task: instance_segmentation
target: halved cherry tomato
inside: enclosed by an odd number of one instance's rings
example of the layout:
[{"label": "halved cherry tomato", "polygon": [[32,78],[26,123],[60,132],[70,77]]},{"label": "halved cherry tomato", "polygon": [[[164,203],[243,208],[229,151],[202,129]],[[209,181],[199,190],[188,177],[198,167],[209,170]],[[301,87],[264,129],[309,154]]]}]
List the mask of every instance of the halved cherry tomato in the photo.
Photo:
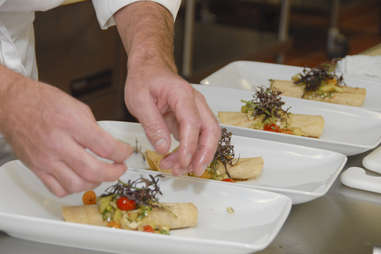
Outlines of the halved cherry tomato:
[{"label": "halved cherry tomato", "polygon": [[230,182],[234,182],[233,179],[229,178],[226,178],[221,181]]},{"label": "halved cherry tomato", "polygon": [[286,128],[282,129],[277,125],[273,123],[272,124],[268,124],[264,125],[264,130],[269,131],[283,133],[289,134],[293,134],[292,130]]},{"label": "halved cherry tomato", "polygon": [[117,205],[120,210],[129,211],[127,210],[132,210],[136,209],[136,202],[133,200],[129,200],[128,198],[124,197],[120,197],[117,201]]},{"label": "halved cherry tomato", "polygon": [[145,225],[144,227],[143,225],[143,231],[145,232],[149,232],[153,233],[154,231],[153,227],[149,225]]},{"label": "halved cherry tomato", "polygon": [[268,124],[264,125],[264,130],[268,131],[279,132],[280,132],[280,127],[273,123],[272,124]]}]

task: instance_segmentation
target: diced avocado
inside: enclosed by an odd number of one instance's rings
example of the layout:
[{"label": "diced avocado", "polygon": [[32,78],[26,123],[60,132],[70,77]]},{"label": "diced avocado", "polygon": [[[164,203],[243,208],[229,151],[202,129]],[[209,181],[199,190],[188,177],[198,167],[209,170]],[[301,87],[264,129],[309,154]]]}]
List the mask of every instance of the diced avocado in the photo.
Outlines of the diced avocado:
[{"label": "diced avocado", "polygon": [[111,210],[106,208],[110,207],[110,203],[113,197],[112,195],[108,195],[110,196],[101,197],[98,201],[98,206],[99,212],[103,214],[106,209],[109,210]]},{"label": "diced avocado", "polygon": [[123,215],[123,212],[121,210],[117,209],[114,214],[113,217],[113,221],[117,222],[121,222],[120,221]]},{"label": "diced avocado", "polygon": [[246,105],[243,105],[241,108],[241,112],[244,113],[248,113],[249,109],[250,108]]},{"label": "diced avocado", "polygon": [[331,80],[327,80],[323,81],[321,85],[318,90],[320,92],[324,92],[328,93],[333,92],[341,92],[343,89],[339,86],[337,85],[337,81],[334,79],[329,79]]},{"label": "diced avocado", "polygon": [[132,211],[134,212],[128,212],[128,219],[131,221],[136,221],[138,216],[138,212],[136,211]]}]

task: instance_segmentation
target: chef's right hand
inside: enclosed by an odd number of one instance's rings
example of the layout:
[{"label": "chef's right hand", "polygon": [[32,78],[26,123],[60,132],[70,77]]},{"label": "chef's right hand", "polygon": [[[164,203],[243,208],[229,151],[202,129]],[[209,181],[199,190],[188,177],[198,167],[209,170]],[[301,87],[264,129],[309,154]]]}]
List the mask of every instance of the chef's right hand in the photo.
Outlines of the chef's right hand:
[{"label": "chef's right hand", "polygon": [[[89,107],[58,89],[43,83],[34,81],[19,75],[6,90],[0,88],[0,130],[12,147],[17,157],[25,163],[41,180],[51,192],[60,197],[73,193],[91,189],[95,187],[104,181],[113,181],[119,178],[127,169],[123,162],[133,153],[131,147],[115,139],[109,134],[98,126],[94,117]],[[113,161],[113,163],[103,162],[85,150],[88,149],[99,156]]]}]

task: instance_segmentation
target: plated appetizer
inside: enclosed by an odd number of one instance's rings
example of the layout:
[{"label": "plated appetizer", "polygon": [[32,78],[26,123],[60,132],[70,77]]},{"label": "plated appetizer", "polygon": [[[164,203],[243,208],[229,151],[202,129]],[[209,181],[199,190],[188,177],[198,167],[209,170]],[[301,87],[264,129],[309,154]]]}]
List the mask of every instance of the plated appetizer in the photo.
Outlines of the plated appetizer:
[{"label": "plated appetizer", "polygon": [[[235,158],[234,147],[231,143],[231,139],[232,133],[223,128],[221,137],[213,160],[202,175],[199,177],[204,178],[232,182],[242,180],[246,180],[258,177],[262,172],[264,162],[262,157],[240,158]],[[150,169],[163,172],[171,172],[171,169],[165,170],[160,168],[160,161],[164,156],[153,151],[147,150],[145,153],[145,157],[149,165]],[[194,176],[191,173],[190,176]]]},{"label": "plated appetizer", "polygon": [[164,234],[169,234],[171,229],[175,229],[193,227],[197,225],[198,215],[197,207],[192,203],[160,203],[157,196],[162,194],[158,184],[160,175],[154,176],[150,175],[149,179],[145,178],[140,178],[133,181],[129,179],[127,183],[120,181],[106,189],[105,193],[97,198],[93,191],[86,192],[83,197],[84,205],[78,206],[68,206],[62,207],[62,214],[65,221],[84,224],[103,226],[132,230]]},{"label": "plated appetizer", "polygon": [[255,93],[252,100],[248,101],[242,100],[244,104],[241,108],[241,112],[218,112],[218,117],[221,123],[240,127],[257,129],[262,130],[282,133],[310,137],[319,138],[322,134],[324,127],[324,120],[322,116],[317,115],[294,114],[289,112],[290,108],[282,109],[285,103],[280,96],[281,92],[266,88],[260,87]]},{"label": "plated appetizer", "polygon": [[366,88],[359,88],[349,87],[344,84],[342,76],[338,77],[337,75],[322,68],[313,68],[308,70],[304,69],[302,73],[297,74],[291,78],[293,80],[270,80],[272,90],[280,91],[282,95],[287,96],[306,99],[326,102],[346,105],[355,106],[359,106],[363,105],[366,95]]}]

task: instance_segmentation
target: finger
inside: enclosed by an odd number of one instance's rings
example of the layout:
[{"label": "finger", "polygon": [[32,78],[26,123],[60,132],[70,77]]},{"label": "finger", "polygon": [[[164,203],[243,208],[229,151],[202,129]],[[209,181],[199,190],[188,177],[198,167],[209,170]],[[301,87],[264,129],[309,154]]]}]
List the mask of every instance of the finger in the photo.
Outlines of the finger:
[{"label": "finger", "polygon": [[187,173],[187,169],[182,167],[181,166],[178,162],[179,160],[179,153],[180,152],[176,151],[167,156],[163,159],[161,161],[159,167],[163,169],[171,170],[171,173],[176,176],[183,175],[186,173]]},{"label": "finger", "polygon": [[197,105],[199,109],[202,124],[201,126],[198,150],[197,151],[192,161],[191,169],[195,175],[200,176],[211,162],[213,158],[217,148],[218,142],[221,136],[221,129],[217,120],[212,112],[209,107],[205,99],[201,94],[197,94],[196,101]]},{"label": "finger", "polygon": [[179,140],[179,128],[175,115],[174,116],[173,112],[169,112],[165,114],[164,115],[164,119],[167,126],[170,132],[174,137],[177,140]]},{"label": "finger", "polygon": [[105,181],[114,181],[117,179],[126,171],[127,167],[124,163],[111,163],[103,161],[95,157],[88,152],[80,145],[71,139],[61,139],[61,146],[60,153],[62,154],[63,162],[77,174],[82,178],[88,181],[93,183],[97,183]]},{"label": "finger", "polygon": [[62,186],[57,180],[55,177],[49,174],[43,173],[36,173],[36,174],[47,188],[50,192],[59,197],[63,197],[69,194]]},{"label": "finger", "polygon": [[100,157],[114,161],[118,163],[122,163],[132,154],[133,150],[131,146],[112,137],[112,135],[108,133],[104,130],[95,122],[89,121],[85,122],[83,125],[76,129],[76,133],[73,137],[84,147],[88,148]]},{"label": "finger", "polygon": [[140,93],[136,98],[132,99],[137,101],[131,104],[138,105],[140,107],[134,109],[133,111],[136,117],[142,125],[145,131],[147,137],[153,146],[154,146],[155,150],[162,154],[168,153],[171,144],[170,135],[169,131],[159,110],[153,100],[152,96],[148,93]]},{"label": "finger", "polygon": [[200,115],[197,108],[195,101],[194,93],[194,89],[189,86],[184,86],[183,89],[179,89],[173,96],[169,96],[170,98],[169,104],[171,109],[174,113],[179,127],[179,137],[180,145],[178,150],[180,155],[179,160],[181,167],[186,169],[190,164],[192,160],[193,154],[195,153],[198,143],[199,134],[200,128]]},{"label": "finger", "polygon": [[95,188],[96,187],[101,183],[99,182],[89,182],[83,179],[64,163],[62,162],[57,162],[55,165],[55,169],[51,173],[60,184],[66,191],[69,194],[83,191]]}]

